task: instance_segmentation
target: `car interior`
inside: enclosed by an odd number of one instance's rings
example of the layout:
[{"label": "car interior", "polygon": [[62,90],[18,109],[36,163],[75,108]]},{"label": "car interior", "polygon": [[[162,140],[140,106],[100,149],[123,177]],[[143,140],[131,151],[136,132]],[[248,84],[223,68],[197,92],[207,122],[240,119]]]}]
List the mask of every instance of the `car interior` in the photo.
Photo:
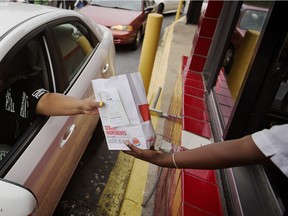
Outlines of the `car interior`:
[{"label": "car interior", "polygon": [[[30,79],[37,77],[37,81],[42,82],[43,87],[48,89],[48,84],[47,73],[43,73],[43,63],[44,63],[43,59],[43,55],[39,45],[37,39],[32,39],[27,43],[18,51],[13,55],[11,59],[7,65],[1,73],[4,73],[6,78],[5,82],[5,86],[3,86],[3,90],[20,80]],[[10,149],[11,151],[12,146],[5,143],[0,143],[0,161],[4,159],[4,158],[8,153]],[[1,125],[1,127],[5,127],[5,125]],[[16,144],[14,142],[13,146]]]}]

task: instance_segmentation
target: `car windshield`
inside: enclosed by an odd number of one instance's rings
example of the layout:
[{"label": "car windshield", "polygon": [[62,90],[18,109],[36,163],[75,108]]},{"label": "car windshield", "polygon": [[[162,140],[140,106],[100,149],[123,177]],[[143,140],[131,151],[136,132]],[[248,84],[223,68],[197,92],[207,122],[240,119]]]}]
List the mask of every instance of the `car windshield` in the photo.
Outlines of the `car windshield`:
[{"label": "car windshield", "polygon": [[239,26],[242,29],[251,30],[260,31],[263,25],[267,12],[263,11],[250,10],[246,10],[244,13]]},{"label": "car windshield", "polygon": [[137,11],[141,11],[141,1],[133,0],[133,1],[113,0],[114,1],[108,0],[92,0],[90,4],[96,6],[106,7],[113,8],[117,8],[121,9]]}]

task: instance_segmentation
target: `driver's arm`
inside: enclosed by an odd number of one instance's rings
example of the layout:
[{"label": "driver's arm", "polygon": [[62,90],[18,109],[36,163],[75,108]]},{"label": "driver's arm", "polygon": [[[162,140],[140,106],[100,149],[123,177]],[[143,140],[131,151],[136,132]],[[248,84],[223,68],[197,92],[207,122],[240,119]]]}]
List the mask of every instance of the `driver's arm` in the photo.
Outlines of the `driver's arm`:
[{"label": "driver's arm", "polygon": [[45,93],[41,98],[37,104],[36,109],[36,113],[39,114],[47,116],[56,116],[84,114],[98,114],[98,109],[102,104],[102,102],[98,102],[93,98],[95,97],[89,97],[85,99],[79,99],[61,94],[57,93]]}]

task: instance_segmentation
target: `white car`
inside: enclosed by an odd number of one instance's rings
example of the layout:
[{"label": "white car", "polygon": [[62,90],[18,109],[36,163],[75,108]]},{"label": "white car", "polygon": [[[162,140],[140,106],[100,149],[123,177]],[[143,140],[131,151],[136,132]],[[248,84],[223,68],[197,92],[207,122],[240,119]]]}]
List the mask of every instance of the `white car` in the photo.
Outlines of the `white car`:
[{"label": "white car", "polygon": [[[155,0],[157,11],[157,13],[162,14],[173,13],[177,12],[178,8],[178,7],[180,0]],[[182,2],[182,6],[180,12],[180,13],[184,13],[184,10],[186,5],[186,1],[184,0]]]},{"label": "white car", "polygon": [[[91,80],[99,78],[106,78],[115,75],[115,49],[111,32],[108,28],[98,24],[81,14],[75,11],[46,6],[14,2],[0,2],[0,88],[3,75],[12,82],[15,77],[26,79],[37,74],[44,87],[51,92],[57,92],[78,98],[85,98],[93,94]],[[10,216],[29,215],[34,211],[33,215],[52,215],[90,139],[99,120],[99,115],[77,115],[75,116],[58,116],[49,117],[37,116],[24,134],[11,146],[0,142],[0,191],[0,215]],[[24,74],[22,69],[13,71],[4,70],[11,67],[16,68],[21,67],[22,63],[30,63],[33,67],[31,74]],[[24,47],[29,49],[18,60],[16,57]],[[1,119],[0,130],[6,127]],[[6,156],[2,157],[4,151]],[[1,101],[1,105],[6,103]]]}]

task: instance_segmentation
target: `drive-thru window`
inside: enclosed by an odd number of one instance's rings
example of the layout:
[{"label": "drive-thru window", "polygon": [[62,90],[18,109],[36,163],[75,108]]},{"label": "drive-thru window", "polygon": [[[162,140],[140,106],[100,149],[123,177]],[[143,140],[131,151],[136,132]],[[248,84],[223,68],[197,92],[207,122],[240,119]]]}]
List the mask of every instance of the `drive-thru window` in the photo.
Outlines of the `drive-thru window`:
[{"label": "drive-thru window", "polygon": [[[205,105],[197,108],[209,114],[209,118],[200,120],[207,133],[197,134],[212,142],[237,138],[275,125],[288,123],[288,33],[288,26],[280,23],[288,18],[288,14],[285,8],[285,2],[270,2],[208,1],[205,13],[201,15],[198,25],[198,29],[193,39],[193,49],[190,56],[186,56],[183,68],[183,132],[188,133],[198,133],[187,123],[196,122],[195,119],[189,121],[185,120],[185,110],[194,106],[192,89],[196,86],[188,86],[193,80],[202,81],[204,85],[204,94],[201,99]],[[182,178],[181,183],[177,185],[173,195],[169,197],[172,210],[170,211],[182,215],[190,215],[195,210],[194,215],[282,215],[287,214],[288,202],[288,194],[287,190],[288,178],[273,165],[256,165],[247,167],[239,167],[215,171],[216,185],[218,186],[219,196],[217,200],[211,198],[212,194],[205,191],[208,187],[198,187],[189,185],[190,181],[186,180],[186,172],[194,173],[194,171],[181,170],[180,174],[171,173],[170,178]],[[234,39],[237,28],[242,28],[242,37],[236,48],[231,49],[231,44]],[[223,64],[227,57],[227,53],[229,49],[233,50],[233,60],[227,73]],[[205,203],[219,209],[213,212],[201,206],[200,193]],[[180,190],[181,186],[182,202],[177,203],[174,198]],[[190,197],[192,201],[188,203],[185,197]],[[198,195],[197,202],[193,200]]]}]

